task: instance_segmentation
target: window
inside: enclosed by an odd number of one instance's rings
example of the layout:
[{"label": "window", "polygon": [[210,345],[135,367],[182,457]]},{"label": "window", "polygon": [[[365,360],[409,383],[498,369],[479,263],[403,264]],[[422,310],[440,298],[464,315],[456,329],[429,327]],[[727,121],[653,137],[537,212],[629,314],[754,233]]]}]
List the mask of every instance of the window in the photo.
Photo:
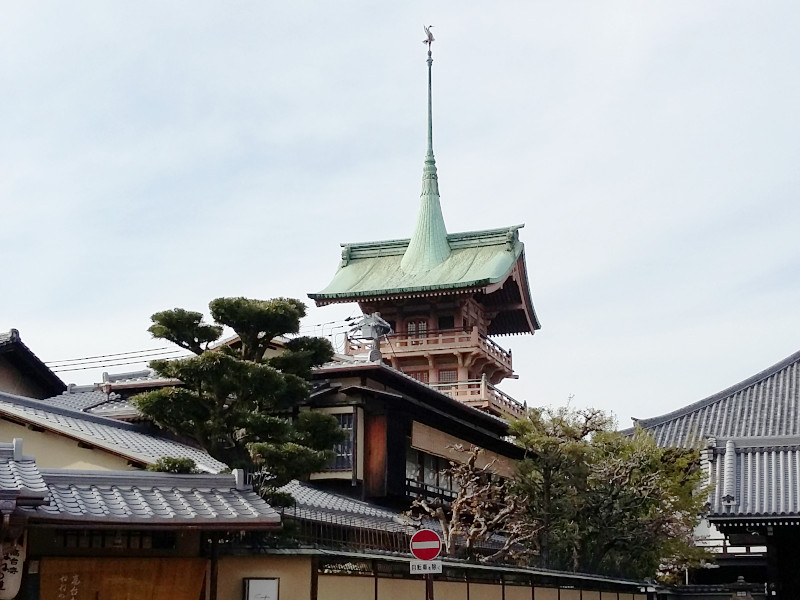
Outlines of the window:
[{"label": "window", "polygon": [[351,470],[353,466],[353,459],[354,413],[346,413],[334,415],[339,422],[340,427],[344,430],[346,437],[344,441],[339,443],[334,446],[336,457],[330,466],[327,471]]},{"label": "window", "polygon": [[425,383],[429,383],[429,373],[426,369],[425,371],[416,371],[405,373],[415,379],[421,382]]},{"label": "window", "polygon": [[420,459],[418,451],[412,448],[409,448],[406,456],[406,478],[413,481],[420,481]]},{"label": "window", "polygon": [[415,319],[407,322],[407,334],[410,336],[417,336],[422,337],[427,335],[428,328],[428,324],[426,319]]},{"label": "window", "polygon": [[421,493],[429,498],[436,497],[444,497],[449,498],[453,497],[454,483],[448,472],[451,465],[447,459],[429,454],[409,447],[406,454],[406,469],[407,491],[412,497]]},{"label": "window", "polygon": [[440,369],[438,373],[439,383],[456,383],[458,380],[458,373],[457,369]]},{"label": "window", "polygon": [[425,454],[423,457],[423,481],[427,486],[438,487],[438,466],[439,468],[438,457]]},{"label": "window", "polygon": [[451,330],[455,328],[455,320],[453,316],[440,316],[438,319],[438,328],[441,332],[441,330]]}]

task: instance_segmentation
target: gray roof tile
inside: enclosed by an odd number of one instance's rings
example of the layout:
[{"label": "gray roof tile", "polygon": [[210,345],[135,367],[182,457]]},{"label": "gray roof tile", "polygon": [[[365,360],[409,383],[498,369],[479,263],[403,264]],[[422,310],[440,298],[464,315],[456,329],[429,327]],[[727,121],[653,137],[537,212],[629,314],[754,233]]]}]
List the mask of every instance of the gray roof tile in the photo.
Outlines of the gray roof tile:
[{"label": "gray roof tile", "polygon": [[133,460],[151,464],[163,457],[191,458],[203,472],[216,473],[228,468],[225,464],[213,458],[203,451],[177,442],[145,433],[139,426],[66,408],[51,406],[45,402],[17,396],[0,392],[0,415],[6,415],[94,445]]},{"label": "gray roof tile", "polygon": [[280,489],[294,497],[295,505],[283,511],[285,515],[304,520],[323,522],[352,527],[413,534],[416,530],[416,526],[401,514],[378,506],[321,490],[295,480]]},{"label": "gray roof tile", "polygon": [[800,436],[714,440],[711,450],[711,475],[716,484],[712,493],[709,512],[711,517],[735,517],[800,516]]},{"label": "gray roof tile", "polygon": [[0,490],[7,492],[16,492],[19,498],[42,499],[46,496],[47,488],[37,468],[33,458],[21,455],[21,441],[17,440],[12,443],[0,443]]},{"label": "gray roof tile", "polygon": [[96,390],[88,391],[72,392],[68,390],[59,395],[42,400],[42,402],[51,406],[65,408],[78,411],[85,411],[95,406],[100,405],[109,401],[109,397],[104,393]]},{"label": "gray roof tile", "polygon": [[637,420],[637,425],[651,432],[660,446],[700,446],[707,437],[724,438],[762,436],[800,436],[800,351],[769,368],[733,386],[700,401],[659,417]]},{"label": "gray roof tile", "polygon": [[168,525],[188,525],[210,527],[239,527],[253,528],[277,526],[280,522],[280,515],[249,487],[237,489],[235,475],[176,475],[147,472],[42,470],[41,475],[49,490],[50,505],[25,510],[31,519],[40,522],[83,522],[103,524]]}]

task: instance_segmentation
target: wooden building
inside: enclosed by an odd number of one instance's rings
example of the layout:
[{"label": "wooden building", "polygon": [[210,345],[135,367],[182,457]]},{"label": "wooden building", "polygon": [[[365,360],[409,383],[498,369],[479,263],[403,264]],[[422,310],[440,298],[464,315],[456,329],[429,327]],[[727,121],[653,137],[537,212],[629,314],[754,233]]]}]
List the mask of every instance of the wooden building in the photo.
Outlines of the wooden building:
[{"label": "wooden building", "polygon": [[442,473],[451,460],[460,460],[461,454],[453,448],[460,446],[467,450],[474,445],[483,449],[481,460],[500,476],[510,476],[513,472],[513,460],[521,456],[521,450],[506,439],[509,427],[505,420],[467,405],[380,361],[370,362],[346,360],[329,363],[315,370],[312,376],[316,386],[308,402],[309,408],[333,414],[348,434],[348,439],[337,447],[337,458],[328,470],[312,475],[312,482],[326,489],[388,505],[406,507],[412,498],[421,494],[431,497],[451,497],[454,492],[451,482]]}]

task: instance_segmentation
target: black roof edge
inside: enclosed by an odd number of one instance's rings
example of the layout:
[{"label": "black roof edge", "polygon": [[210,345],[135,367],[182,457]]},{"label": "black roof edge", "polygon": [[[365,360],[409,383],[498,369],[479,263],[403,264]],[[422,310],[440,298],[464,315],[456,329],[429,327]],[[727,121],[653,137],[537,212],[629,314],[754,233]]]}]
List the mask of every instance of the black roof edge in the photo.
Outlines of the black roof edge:
[{"label": "black roof edge", "polygon": [[[660,416],[643,419],[632,418],[636,426],[648,428],[687,414],[730,396],[767,378],[796,362],[800,362],[800,350],[775,364],[738,383],[710,396],[681,408]],[[629,431],[624,429],[623,433]]]},{"label": "black roof edge", "polygon": [[57,395],[67,390],[67,385],[40,359],[22,341],[18,330],[13,328],[9,331],[9,339],[4,342],[0,342],[0,353],[7,353],[16,350],[20,352],[20,358],[31,367],[37,371],[41,378],[41,383],[49,395]]}]

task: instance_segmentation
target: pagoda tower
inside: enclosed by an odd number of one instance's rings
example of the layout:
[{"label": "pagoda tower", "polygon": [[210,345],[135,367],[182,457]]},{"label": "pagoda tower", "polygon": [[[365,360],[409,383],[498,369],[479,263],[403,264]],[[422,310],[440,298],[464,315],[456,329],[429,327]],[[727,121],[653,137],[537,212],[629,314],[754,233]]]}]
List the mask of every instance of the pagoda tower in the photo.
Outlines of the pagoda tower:
[{"label": "pagoda tower", "polygon": [[[330,284],[320,292],[308,295],[319,306],[335,303],[357,302],[365,316],[377,312],[394,330],[380,341],[382,359],[404,373],[434,387],[456,399],[503,418],[518,418],[524,415],[524,406],[494,387],[504,379],[514,376],[511,352],[492,340],[493,336],[534,333],[540,326],[531,301],[523,245],[519,238],[520,225],[497,229],[447,234],[442,212],[433,147],[432,107],[432,59],[429,35],[428,46],[428,132],[419,211],[416,226],[410,239],[342,244],[342,261]],[[367,352],[366,343],[357,339],[348,339],[345,344],[345,354],[359,355]]]}]

